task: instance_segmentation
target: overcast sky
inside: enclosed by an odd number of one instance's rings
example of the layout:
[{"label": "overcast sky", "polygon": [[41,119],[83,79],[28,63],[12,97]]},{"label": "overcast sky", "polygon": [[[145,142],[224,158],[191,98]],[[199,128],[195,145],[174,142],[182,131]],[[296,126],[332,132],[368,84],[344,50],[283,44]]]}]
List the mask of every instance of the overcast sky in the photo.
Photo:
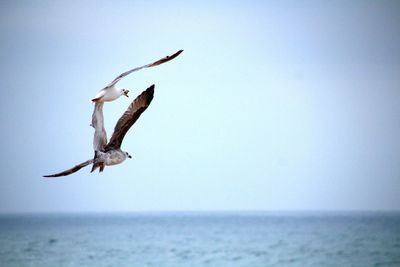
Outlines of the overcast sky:
[{"label": "overcast sky", "polygon": [[[0,212],[50,212],[195,210],[400,210],[400,3],[396,1],[220,1],[86,1],[1,1],[0,6],[0,113],[1,131]],[[125,137],[122,148],[134,156],[120,165],[106,168],[103,173],[91,173],[88,167],[70,176],[46,180],[42,175],[62,171],[90,158],[93,154],[92,147],[93,129],[89,126],[93,107],[89,99],[121,73],[180,50],[185,50],[178,58],[166,64],[132,74],[120,82],[119,87],[130,89],[130,99],[123,97],[104,106],[107,133],[110,137],[116,122],[134,98],[151,84],[156,84],[155,96],[151,105]]]}]

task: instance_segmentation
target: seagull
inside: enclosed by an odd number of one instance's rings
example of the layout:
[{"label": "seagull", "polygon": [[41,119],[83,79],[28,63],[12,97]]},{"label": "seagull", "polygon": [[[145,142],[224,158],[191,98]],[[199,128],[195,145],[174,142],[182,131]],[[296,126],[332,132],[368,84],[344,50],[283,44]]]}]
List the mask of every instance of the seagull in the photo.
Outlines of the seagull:
[{"label": "seagull", "polygon": [[[92,100],[95,104],[95,105],[92,117],[92,121],[91,126],[96,129],[95,136],[94,142],[101,140],[96,137],[100,132],[104,138],[106,136],[105,129],[97,129],[96,128],[95,125],[97,118],[103,118],[102,109],[103,111],[103,103],[113,101],[117,99],[123,95],[128,97],[129,89],[119,89],[114,86],[123,78],[133,72],[146,68],[157,66],[173,59],[183,52],[183,50],[180,50],[175,53],[169,56],[167,56],[152,63],[139,67],[132,69],[121,74],[117,77],[108,85],[97,93],[97,94]],[[95,151],[98,150],[98,145],[94,144]]]},{"label": "seagull", "polygon": [[[118,121],[114,129],[114,131],[110,140],[104,147],[101,147],[106,138],[103,134],[101,129],[104,128],[102,125],[102,109],[96,111],[101,112],[101,116],[97,117],[95,130],[100,129],[98,136],[102,141],[94,140],[94,144],[97,144],[101,150],[95,150],[95,155],[93,159],[90,159],[62,172],[50,175],[45,175],[42,177],[55,177],[66,176],[76,172],[92,163],[93,165],[91,172],[99,168],[99,172],[102,172],[106,166],[116,165],[124,162],[127,158],[131,158],[131,155],[127,152],[121,150],[121,145],[125,136],[128,131],[150,104],[154,95],[154,84],[144,91],[130,104],[128,108]],[[95,134],[95,140],[96,138],[96,132]]]},{"label": "seagull", "polygon": [[119,89],[114,86],[123,78],[133,72],[146,68],[157,66],[164,63],[169,61],[175,58],[181,53],[184,51],[180,50],[173,54],[174,55],[167,56],[161,59],[149,64],[129,70],[121,74],[117,77],[109,84],[104,88],[97,93],[97,94],[91,101],[96,103],[99,102],[108,102],[116,100],[118,98],[123,95],[127,97],[128,97],[129,90],[125,89]]}]

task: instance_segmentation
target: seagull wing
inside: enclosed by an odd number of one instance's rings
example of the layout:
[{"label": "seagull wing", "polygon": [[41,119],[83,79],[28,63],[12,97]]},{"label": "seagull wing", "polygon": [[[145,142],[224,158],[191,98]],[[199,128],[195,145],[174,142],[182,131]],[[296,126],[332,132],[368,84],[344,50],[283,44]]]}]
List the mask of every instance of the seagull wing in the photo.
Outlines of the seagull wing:
[{"label": "seagull wing", "polygon": [[82,168],[92,163],[93,163],[93,159],[90,159],[80,164],[75,166],[72,168],[56,174],[49,175],[45,175],[42,177],[56,177],[65,176],[69,175],[78,171]]},{"label": "seagull wing", "polygon": [[178,56],[179,54],[183,52],[183,50],[179,50],[179,51],[173,54],[174,55],[167,56],[161,59],[149,64],[147,64],[143,66],[132,69],[121,74],[112,81],[106,88],[114,86],[117,83],[123,78],[131,73],[142,69],[156,66],[162,64],[171,60]]},{"label": "seagull wing", "polygon": [[125,135],[131,127],[137,120],[140,116],[147,108],[151,102],[153,98],[154,92],[154,85],[152,85],[139,95],[130,105],[126,111],[121,117],[118,121],[116,125],[112,136],[108,144],[105,146],[104,151],[111,151],[109,150],[120,148],[123,139]]},{"label": "seagull wing", "polygon": [[104,123],[103,108],[104,102],[96,102],[92,116],[92,122],[91,126],[95,129],[93,141],[93,147],[94,151],[103,151],[104,148],[107,143],[107,136],[106,131],[104,127]]}]

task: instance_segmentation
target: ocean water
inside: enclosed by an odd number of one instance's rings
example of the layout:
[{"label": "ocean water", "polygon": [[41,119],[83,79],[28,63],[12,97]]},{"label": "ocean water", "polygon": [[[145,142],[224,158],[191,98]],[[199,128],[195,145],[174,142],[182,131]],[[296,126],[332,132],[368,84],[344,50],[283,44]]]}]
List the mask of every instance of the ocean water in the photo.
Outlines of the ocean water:
[{"label": "ocean water", "polygon": [[267,266],[314,266],[318,267],[331,266],[400,266],[400,213],[271,213],[267,212],[239,213],[216,213],[148,213],[116,214],[14,215],[0,215],[0,266],[14,267],[33,266],[120,266],[188,267],[193,266],[240,266],[256,267]]}]

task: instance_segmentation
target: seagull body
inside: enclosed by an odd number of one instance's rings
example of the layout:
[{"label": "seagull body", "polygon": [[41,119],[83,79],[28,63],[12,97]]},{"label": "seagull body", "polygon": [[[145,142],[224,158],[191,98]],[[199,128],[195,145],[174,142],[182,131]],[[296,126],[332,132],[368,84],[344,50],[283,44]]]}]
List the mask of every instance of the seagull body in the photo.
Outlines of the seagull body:
[{"label": "seagull body", "polygon": [[128,158],[132,158],[131,157],[128,153],[123,151],[120,149],[116,149],[106,152],[98,151],[95,153],[95,157],[93,163],[93,167],[91,172],[93,172],[97,167],[101,167],[102,165],[106,166],[110,166],[119,164],[123,162]]},{"label": "seagull body", "polygon": [[99,152],[95,160],[95,164],[97,162],[102,163],[100,162],[104,162],[105,165],[110,166],[119,164],[126,160],[127,157],[131,158],[131,157],[128,153],[123,151],[120,149],[116,149],[104,153],[104,152],[99,151]]},{"label": "seagull body", "polygon": [[180,50],[173,54],[174,55],[167,56],[163,58],[152,63],[141,66],[127,71],[121,74],[117,77],[108,85],[97,93],[95,97],[91,100],[94,102],[108,102],[113,101],[117,99],[121,96],[124,95],[128,97],[129,90],[125,89],[120,89],[116,87],[116,84],[123,78],[133,72],[146,68],[157,66],[173,59],[183,52],[183,50]]},{"label": "seagull body", "polygon": [[94,147],[96,147],[100,150],[95,150],[95,157],[77,165],[72,168],[62,172],[50,175],[46,175],[43,177],[56,177],[69,175],[92,163],[93,165],[91,172],[99,168],[100,173],[104,170],[105,166],[110,166],[119,164],[125,161],[126,159],[132,157],[126,152],[121,150],[121,146],[123,139],[130,128],[147,108],[153,99],[154,91],[154,85],[152,85],[143,92],[130,104],[128,108],[118,121],[116,125],[112,136],[109,142],[105,145],[103,145],[106,141],[105,130],[103,133],[104,125],[103,127],[102,105],[96,105],[95,112],[96,115],[92,118],[94,123],[95,130]]},{"label": "seagull body", "polygon": [[128,97],[129,90],[123,89],[119,89],[114,86],[110,86],[112,87],[106,87],[98,92],[94,98],[93,97],[92,102],[110,102],[115,100],[121,96],[124,95]]}]

